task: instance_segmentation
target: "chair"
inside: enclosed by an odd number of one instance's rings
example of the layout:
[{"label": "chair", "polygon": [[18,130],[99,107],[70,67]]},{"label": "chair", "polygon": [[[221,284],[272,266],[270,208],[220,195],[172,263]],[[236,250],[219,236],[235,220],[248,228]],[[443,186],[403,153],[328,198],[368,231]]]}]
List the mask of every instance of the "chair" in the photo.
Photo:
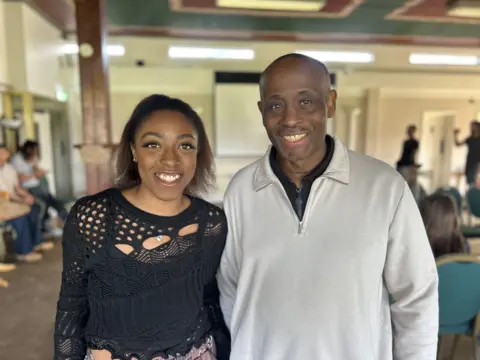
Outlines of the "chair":
[{"label": "chair", "polygon": [[469,222],[471,226],[472,219],[472,216],[476,218],[480,218],[480,188],[472,187],[467,191],[466,196],[466,198],[468,207],[470,214]]},{"label": "chair", "polygon": [[456,346],[460,335],[465,335],[471,338],[473,343],[473,355],[475,360],[480,354],[478,348],[477,339],[480,333],[480,261],[479,257],[463,254],[453,254],[440,257],[436,261],[439,280],[439,312],[440,318],[438,351],[437,358],[439,360],[444,340],[444,335],[455,335],[454,342],[450,358],[453,359]]},{"label": "chair", "polygon": [[442,187],[444,188],[440,188],[435,192],[440,193],[451,196],[454,200],[458,211],[461,219],[461,216],[463,208],[463,201],[462,196],[459,191],[456,187]]}]

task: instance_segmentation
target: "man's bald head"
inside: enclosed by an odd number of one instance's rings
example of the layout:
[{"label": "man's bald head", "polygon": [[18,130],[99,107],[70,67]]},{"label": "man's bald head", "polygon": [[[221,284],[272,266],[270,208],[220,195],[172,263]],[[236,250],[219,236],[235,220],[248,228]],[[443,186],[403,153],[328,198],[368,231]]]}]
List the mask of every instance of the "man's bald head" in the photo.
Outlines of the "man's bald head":
[{"label": "man's bald head", "polygon": [[302,54],[294,53],[289,53],[278,58],[271,63],[262,73],[260,77],[260,83],[259,81],[261,99],[263,98],[265,85],[269,77],[273,75],[278,69],[298,70],[303,69],[306,71],[310,71],[317,76],[322,83],[323,87],[327,90],[331,88],[330,75],[326,66],[321,62],[315,59]]}]

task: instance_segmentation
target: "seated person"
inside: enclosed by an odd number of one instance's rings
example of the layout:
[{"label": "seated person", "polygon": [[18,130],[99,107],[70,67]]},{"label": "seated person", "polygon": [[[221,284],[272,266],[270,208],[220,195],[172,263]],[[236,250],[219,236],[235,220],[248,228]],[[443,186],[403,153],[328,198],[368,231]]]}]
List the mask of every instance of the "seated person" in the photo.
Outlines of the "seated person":
[{"label": "seated person", "polygon": [[48,219],[48,210],[50,207],[56,210],[60,218],[65,221],[68,215],[68,211],[64,207],[61,202],[52,195],[49,191],[49,189],[42,185],[41,180],[46,174],[46,171],[38,167],[39,144],[37,142],[28,140],[24,143],[19,152],[12,156],[10,161],[19,175],[21,186],[29,191],[33,195],[45,203],[47,208],[44,214],[42,222],[42,227],[43,231],[47,230],[46,223]]},{"label": "seated person", "polygon": [[465,242],[459,226],[458,215],[455,203],[450,195],[436,193],[426,197],[419,204],[420,211],[424,222],[431,247],[435,258],[448,254],[461,253],[469,253],[468,243]]},{"label": "seated person", "polygon": [[426,193],[422,185],[418,181],[418,166],[411,166],[403,169],[404,172],[403,175],[418,205],[425,197]]},{"label": "seated person", "polygon": [[15,249],[18,261],[32,262],[40,260],[42,255],[34,251],[48,250],[54,247],[52,242],[42,242],[42,240],[39,223],[39,207],[35,202],[34,197],[27,191],[21,187],[15,169],[7,162],[10,156],[10,152],[4,145],[0,144],[0,191],[8,193],[8,200],[30,206],[30,213],[8,221],[12,226],[16,232]]}]

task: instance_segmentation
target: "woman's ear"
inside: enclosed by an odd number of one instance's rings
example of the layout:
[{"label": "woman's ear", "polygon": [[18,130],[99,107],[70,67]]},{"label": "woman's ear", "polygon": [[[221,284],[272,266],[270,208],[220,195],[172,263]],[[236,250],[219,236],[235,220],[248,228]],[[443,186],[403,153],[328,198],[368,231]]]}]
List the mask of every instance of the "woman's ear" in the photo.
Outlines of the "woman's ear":
[{"label": "woman's ear", "polygon": [[133,144],[132,145],[131,143],[130,148],[132,152],[133,161],[136,162],[137,162],[137,158],[135,150]]}]

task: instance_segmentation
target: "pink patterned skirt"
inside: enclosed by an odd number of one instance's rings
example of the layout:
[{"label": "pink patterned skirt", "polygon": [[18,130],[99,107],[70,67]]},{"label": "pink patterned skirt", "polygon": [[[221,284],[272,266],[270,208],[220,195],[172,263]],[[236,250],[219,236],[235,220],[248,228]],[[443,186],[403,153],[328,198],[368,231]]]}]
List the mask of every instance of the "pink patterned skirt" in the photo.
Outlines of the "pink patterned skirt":
[{"label": "pink patterned skirt", "polygon": [[[180,356],[157,357],[151,360],[216,360],[216,349],[214,340],[212,336],[209,336],[204,343],[197,347],[193,347],[187,354]],[[103,355],[101,359],[95,359],[92,353],[89,349],[87,355],[84,360],[103,360]],[[135,358],[131,360],[136,360]]]}]

